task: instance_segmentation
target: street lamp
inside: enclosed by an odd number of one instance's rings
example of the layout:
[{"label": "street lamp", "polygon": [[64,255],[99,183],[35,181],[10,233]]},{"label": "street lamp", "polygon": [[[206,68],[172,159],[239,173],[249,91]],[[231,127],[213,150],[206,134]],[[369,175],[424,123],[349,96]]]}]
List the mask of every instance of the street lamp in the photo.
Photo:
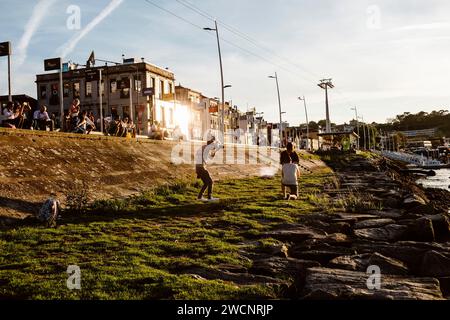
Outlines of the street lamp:
[{"label": "street lamp", "polygon": [[309,132],[309,125],[308,114],[307,109],[306,100],[305,96],[297,98],[299,99],[299,100],[304,102],[305,113],[306,117],[307,131],[307,141],[306,148],[309,152],[309,141],[310,137]]},{"label": "street lamp", "polygon": [[359,136],[360,135],[359,124],[357,109],[357,107],[355,107],[350,109],[355,111],[357,126],[357,132],[358,136],[357,143],[357,147],[358,151],[360,149],[360,145]]},{"label": "street lamp", "polygon": [[224,128],[224,111],[225,91],[224,93],[225,88],[224,84],[223,67],[221,52],[219,34],[218,27],[216,19],[214,22],[215,24],[215,28],[208,28],[210,27],[202,28],[206,31],[215,31],[216,33],[218,49],[220,67],[221,81],[222,104],[221,109],[221,118],[222,124],[221,122],[222,128],[221,126],[223,138],[223,140],[225,135]]},{"label": "street lamp", "polygon": [[277,73],[276,71],[274,76],[269,76],[269,78],[274,79],[276,80],[277,92],[278,96],[279,110],[280,123],[279,134],[280,144],[280,148],[283,146],[282,141],[282,114],[283,114],[281,106],[281,101],[279,85]]}]

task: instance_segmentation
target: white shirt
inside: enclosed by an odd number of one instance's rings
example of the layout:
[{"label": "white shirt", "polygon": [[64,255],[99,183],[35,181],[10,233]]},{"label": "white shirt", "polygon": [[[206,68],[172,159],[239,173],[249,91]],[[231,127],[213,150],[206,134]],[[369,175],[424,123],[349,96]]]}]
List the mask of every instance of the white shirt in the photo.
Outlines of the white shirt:
[{"label": "white shirt", "polygon": [[3,114],[7,120],[11,120],[15,119],[15,115],[14,115],[13,111],[11,111],[6,108],[3,110]]},{"label": "white shirt", "polygon": [[47,112],[39,112],[38,117],[39,120],[50,120],[50,119]]},{"label": "white shirt", "polygon": [[298,185],[298,166],[292,163],[288,163],[283,165],[282,169],[283,175],[282,181],[283,185]]}]

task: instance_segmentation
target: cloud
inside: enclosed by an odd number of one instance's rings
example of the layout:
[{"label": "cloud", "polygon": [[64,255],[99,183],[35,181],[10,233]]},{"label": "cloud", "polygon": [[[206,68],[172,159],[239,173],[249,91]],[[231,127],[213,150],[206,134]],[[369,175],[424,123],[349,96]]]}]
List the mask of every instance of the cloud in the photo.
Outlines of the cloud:
[{"label": "cloud", "polygon": [[57,0],[40,0],[35,6],[31,16],[25,27],[25,31],[20,40],[16,48],[17,53],[16,62],[17,66],[21,66],[25,60],[27,56],[27,50],[31,40],[33,36],[41,24],[43,19],[46,15],[49,9]]},{"label": "cloud", "polygon": [[449,29],[450,27],[450,22],[440,22],[438,23],[421,24],[417,25],[411,25],[399,27],[391,30],[392,31],[396,32],[397,31],[407,31],[428,30],[434,30]]},{"label": "cloud", "polygon": [[82,31],[75,35],[70,39],[63,45],[58,49],[59,54],[63,59],[74,50],[79,41],[80,41],[87,35],[99,24],[106,18],[116,9],[121,5],[124,0],[112,0],[100,13],[100,14],[95,17]]}]

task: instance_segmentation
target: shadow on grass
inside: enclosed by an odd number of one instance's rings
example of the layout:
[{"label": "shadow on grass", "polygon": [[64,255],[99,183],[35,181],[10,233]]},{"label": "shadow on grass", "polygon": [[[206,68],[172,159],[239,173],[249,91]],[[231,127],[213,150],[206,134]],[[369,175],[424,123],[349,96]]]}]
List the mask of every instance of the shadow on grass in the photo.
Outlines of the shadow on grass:
[{"label": "shadow on grass", "polygon": [[217,203],[205,203],[178,205],[163,206],[161,207],[130,210],[107,211],[98,209],[80,213],[66,211],[62,220],[57,224],[85,224],[95,222],[107,222],[119,219],[138,219],[142,220],[158,218],[179,217],[194,217],[210,216],[225,210],[236,209],[238,205],[231,200],[222,200]]}]

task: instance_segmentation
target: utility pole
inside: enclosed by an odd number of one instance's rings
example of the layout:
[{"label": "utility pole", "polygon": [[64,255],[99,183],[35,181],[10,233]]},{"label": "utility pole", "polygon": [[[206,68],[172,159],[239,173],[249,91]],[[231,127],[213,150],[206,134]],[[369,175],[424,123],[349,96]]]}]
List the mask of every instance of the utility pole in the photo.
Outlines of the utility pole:
[{"label": "utility pole", "polygon": [[364,141],[364,150],[366,150],[366,125],[365,125],[363,116],[361,116],[361,119],[363,123],[363,127]]},{"label": "utility pole", "polygon": [[356,120],[357,124],[357,132],[358,136],[357,143],[357,148],[359,151],[360,147],[360,140],[359,136],[360,136],[359,124],[357,108],[356,106],[353,108],[350,109],[355,111]]},{"label": "utility pole", "polygon": [[279,85],[278,79],[277,72],[275,72],[275,76],[270,76],[268,77],[276,80],[277,91],[278,97],[279,111],[279,115],[280,123],[279,130],[280,148],[284,147],[283,146],[283,136],[282,132],[283,132],[282,126],[283,128],[282,119],[282,112],[281,101]]},{"label": "utility pole", "polygon": [[102,70],[104,70],[100,68],[99,71],[99,94],[100,114],[99,112],[100,118],[100,129],[102,134],[104,133],[104,129],[103,110],[103,96],[102,77]]},{"label": "utility pole", "polygon": [[223,137],[224,143],[225,141],[225,123],[224,119],[225,115],[224,110],[225,106],[225,87],[224,82],[223,65],[221,51],[219,34],[217,21],[215,19],[215,28],[203,28],[204,30],[209,31],[215,31],[217,40],[219,59],[220,66],[221,84],[221,92],[222,96],[221,111],[221,129]]},{"label": "utility pole", "polygon": [[8,62],[8,101],[11,102],[12,102],[12,98],[11,81],[11,56],[12,52],[11,47],[11,42],[7,41],[9,42],[6,42],[0,43],[0,56],[7,56]]},{"label": "utility pole", "polygon": [[331,126],[329,108],[328,89],[329,87],[330,89],[334,88],[334,85],[332,83],[332,79],[324,79],[317,85],[321,88],[325,90],[326,106],[326,133],[331,133]]},{"label": "utility pole", "polygon": [[310,137],[309,130],[309,125],[308,114],[307,110],[306,99],[304,95],[303,97],[299,97],[299,100],[304,102],[305,113],[306,117],[307,133],[307,137],[306,150],[310,151],[309,150]]}]

